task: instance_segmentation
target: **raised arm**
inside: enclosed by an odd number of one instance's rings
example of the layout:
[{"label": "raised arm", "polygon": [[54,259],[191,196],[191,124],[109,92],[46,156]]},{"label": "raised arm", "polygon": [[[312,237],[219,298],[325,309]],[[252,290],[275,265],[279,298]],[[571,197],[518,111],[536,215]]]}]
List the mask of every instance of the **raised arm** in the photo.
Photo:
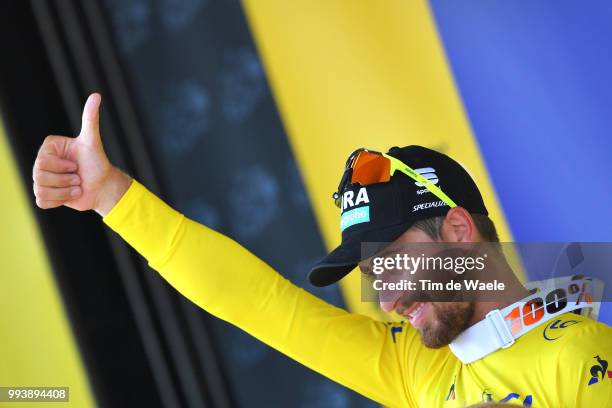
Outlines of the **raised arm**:
[{"label": "raised arm", "polygon": [[112,166],[106,157],[100,137],[98,123],[99,95],[93,94],[84,107],[82,130],[78,137],[49,136],[43,143],[34,166],[34,188],[40,208],[51,208],[63,205],[80,210],[93,209],[103,216],[105,222],[132,246],[174,287],[186,297],[212,314],[237,326],[297,361],[366,396],[388,406],[405,406],[411,404],[406,385],[407,368],[403,362],[406,343],[396,344],[388,326],[364,316],[352,314],[331,305],[295,286],[247,250],[229,238],[191,220],[171,208],[140,184]]}]

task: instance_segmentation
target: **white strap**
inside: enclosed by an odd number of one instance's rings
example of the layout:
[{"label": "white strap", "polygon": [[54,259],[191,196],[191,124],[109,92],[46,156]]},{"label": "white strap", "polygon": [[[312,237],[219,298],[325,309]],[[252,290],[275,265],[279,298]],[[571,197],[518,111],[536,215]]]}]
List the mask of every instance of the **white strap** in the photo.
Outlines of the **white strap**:
[{"label": "white strap", "polygon": [[[541,290],[501,310],[496,309],[488,313],[484,319],[465,330],[449,345],[452,352],[462,363],[467,364],[478,360],[502,348],[510,347],[517,338],[557,316],[577,309],[592,308],[600,299],[604,283],[597,279],[588,278],[576,280],[568,278],[562,286],[551,287],[548,281],[539,282]],[[561,283],[557,277],[555,284]]]}]

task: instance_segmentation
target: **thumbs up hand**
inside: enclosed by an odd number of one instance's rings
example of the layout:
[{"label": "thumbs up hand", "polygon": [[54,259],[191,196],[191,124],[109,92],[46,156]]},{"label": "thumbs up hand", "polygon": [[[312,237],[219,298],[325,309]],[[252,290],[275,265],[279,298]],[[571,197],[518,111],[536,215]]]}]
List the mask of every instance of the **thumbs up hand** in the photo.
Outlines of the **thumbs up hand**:
[{"label": "thumbs up hand", "polygon": [[37,205],[44,209],[54,208],[63,205],[81,211],[93,209],[105,216],[127,189],[130,183],[130,178],[111,165],[103,148],[99,128],[99,111],[101,96],[94,92],[86,101],[83,112],[81,132],[76,138],[52,135],[46,137],[38,153],[33,170],[34,190]]}]

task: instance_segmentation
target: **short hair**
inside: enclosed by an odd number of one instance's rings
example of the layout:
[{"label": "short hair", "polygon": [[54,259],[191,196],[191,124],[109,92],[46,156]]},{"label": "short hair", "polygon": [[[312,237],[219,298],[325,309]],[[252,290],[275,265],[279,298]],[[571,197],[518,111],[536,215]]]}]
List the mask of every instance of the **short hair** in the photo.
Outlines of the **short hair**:
[{"label": "short hair", "polygon": [[[475,224],[477,229],[484,241],[489,242],[499,242],[499,237],[495,226],[492,220],[487,215],[479,214],[470,214]],[[413,224],[414,227],[423,231],[434,240],[440,240],[442,227],[445,216],[439,216],[418,221]]]}]

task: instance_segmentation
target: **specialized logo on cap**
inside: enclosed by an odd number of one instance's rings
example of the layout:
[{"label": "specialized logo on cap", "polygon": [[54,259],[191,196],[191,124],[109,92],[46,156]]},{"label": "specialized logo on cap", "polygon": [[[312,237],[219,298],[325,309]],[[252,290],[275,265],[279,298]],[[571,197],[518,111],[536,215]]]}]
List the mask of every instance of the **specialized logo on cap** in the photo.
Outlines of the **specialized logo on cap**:
[{"label": "specialized logo on cap", "polygon": [[413,206],[413,208],[412,212],[415,212],[421,210],[438,207],[444,206],[448,206],[447,205],[444,201],[438,200],[440,201],[436,201],[419,204]]},{"label": "specialized logo on cap", "polygon": [[[362,204],[368,204],[370,203],[366,188],[365,187],[361,187],[355,196],[354,191],[345,191],[342,197],[342,205],[341,207],[343,212],[341,216],[341,231],[343,231],[347,228],[353,225],[370,221],[370,206],[357,207]],[[346,210],[350,208],[353,209]],[[356,207],[358,208],[351,208]]]}]

